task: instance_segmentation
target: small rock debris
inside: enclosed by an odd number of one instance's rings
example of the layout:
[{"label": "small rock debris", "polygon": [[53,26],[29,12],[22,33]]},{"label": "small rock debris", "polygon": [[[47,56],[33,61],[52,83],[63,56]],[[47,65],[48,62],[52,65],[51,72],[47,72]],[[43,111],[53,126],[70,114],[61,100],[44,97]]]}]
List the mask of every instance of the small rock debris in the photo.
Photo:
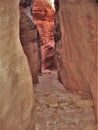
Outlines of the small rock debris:
[{"label": "small rock debris", "polygon": [[81,95],[78,93],[71,93],[64,89],[63,85],[58,81],[57,74],[55,73],[51,73],[47,74],[43,74],[40,78],[40,83],[35,87],[36,97],[37,102],[36,105],[36,111],[35,109],[36,115],[36,130],[96,130],[96,127],[94,126],[95,122],[94,110],[93,105],[92,99],[89,98],[83,99],[82,95]]}]

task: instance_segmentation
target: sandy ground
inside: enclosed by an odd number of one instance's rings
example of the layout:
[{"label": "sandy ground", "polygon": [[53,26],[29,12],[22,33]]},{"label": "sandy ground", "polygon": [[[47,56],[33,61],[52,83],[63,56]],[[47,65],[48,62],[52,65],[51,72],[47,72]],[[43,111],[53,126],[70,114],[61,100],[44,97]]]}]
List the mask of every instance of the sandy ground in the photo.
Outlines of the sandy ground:
[{"label": "sandy ground", "polygon": [[38,130],[96,130],[96,128],[94,126],[95,122],[94,109],[92,99],[89,98],[91,97],[84,96],[78,93],[71,93],[64,89],[63,85],[58,81],[57,74],[55,73],[51,73],[47,72],[40,76],[39,75],[40,82],[35,88],[36,97],[36,101],[35,120],[36,124],[35,129]]}]

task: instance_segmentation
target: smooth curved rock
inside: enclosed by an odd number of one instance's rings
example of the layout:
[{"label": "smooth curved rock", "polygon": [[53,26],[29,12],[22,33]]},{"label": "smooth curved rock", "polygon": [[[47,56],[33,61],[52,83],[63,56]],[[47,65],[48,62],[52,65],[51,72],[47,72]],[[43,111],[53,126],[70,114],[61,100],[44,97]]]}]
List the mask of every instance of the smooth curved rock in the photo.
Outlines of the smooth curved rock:
[{"label": "smooth curved rock", "polygon": [[19,36],[19,0],[15,0],[11,1],[7,0],[0,0],[0,47],[0,130],[31,130],[30,128],[31,122],[32,112],[34,104],[34,98],[32,80],[31,75],[29,67],[27,60],[20,43]]},{"label": "smooth curved rock", "polygon": [[[62,82],[67,89],[72,91],[81,91],[84,93],[92,94],[94,101],[96,113],[97,116],[97,110],[97,41],[96,37],[97,31],[96,33],[97,23],[97,13],[96,4],[95,0],[81,0],[83,1],[75,0],[63,0],[61,1],[59,0],[59,13],[56,15],[59,15],[58,21],[61,27],[61,41],[59,38],[56,43],[57,57],[57,62],[59,77]],[[59,35],[59,31],[58,31],[58,37]],[[55,4],[57,0],[55,0]],[[98,115],[97,118],[98,120]]]}]

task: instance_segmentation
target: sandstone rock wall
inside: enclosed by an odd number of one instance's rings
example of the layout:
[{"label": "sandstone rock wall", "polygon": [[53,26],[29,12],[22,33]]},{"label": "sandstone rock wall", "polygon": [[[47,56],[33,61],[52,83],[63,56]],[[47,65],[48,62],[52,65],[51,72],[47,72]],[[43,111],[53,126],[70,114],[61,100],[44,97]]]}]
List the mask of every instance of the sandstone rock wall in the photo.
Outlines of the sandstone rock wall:
[{"label": "sandstone rock wall", "polygon": [[[61,40],[58,38],[56,42],[56,52],[57,62],[59,77],[62,82],[67,89],[72,91],[80,91],[84,93],[92,93],[95,105],[96,110],[97,112],[97,44],[96,37],[97,31],[96,33],[97,19],[97,11],[96,4],[95,0],[81,0],[83,1],[75,0],[55,0],[55,3],[59,3],[59,7],[57,8],[57,4],[56,7],[58,10],[59,8],[59,13],[56,13],[56,17],[58,17],[56,21],[58,27],[60,24],[61,32]],[[59,38],[60,31],[59,29],[58,33],[56,32]]]},{"label": "sandstone rock wall", "polygon": [[50,5],[51,4],[46,1],[48,0],[35,0],[34,3],[33,7],[33,11],[34,19],[37,25],[39,32],[40,32],[40,36],[42,44],[41,51],[42,49],[42,68],[43,70],[47,69],[51,69],[52,70],[56,68],[55,64],[54,55],[55,55],[54,42],[53,32],[54,24],[54,10],[52,6]]},{"label": "sandstone rock wall", "polygon": [[[39,58],[39,52],[37,40],[38,36],[37,30],[38,31],[35,23],[34,22],[32,14],[32,6],[33,0],[26,0],[22,1],[22,0],[20,2],[20,38],[23,48],[24,51],[27,57],[29,64],[31,72],[33,79],[33,83],[38,83],[38,72],[39,64],[38,66]],[[40,49],[40,46],[39,47]]]},{"label": "sandstone rock wall", "polygon": [[34,105],[34,98],[32,82],[31,75],[27,61],[26,57],[21,46],[19,38],[19,0],[15,0],[11,1],[7,0],[0,0],[0,130],[31,130],[30,127],[30,123],[32,115],[32,109]]}]

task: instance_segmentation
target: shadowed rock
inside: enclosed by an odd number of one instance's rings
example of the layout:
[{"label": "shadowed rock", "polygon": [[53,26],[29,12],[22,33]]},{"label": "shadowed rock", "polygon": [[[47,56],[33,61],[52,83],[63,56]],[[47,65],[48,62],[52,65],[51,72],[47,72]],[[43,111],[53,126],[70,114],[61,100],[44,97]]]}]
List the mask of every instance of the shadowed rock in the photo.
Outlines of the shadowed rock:
[{"label": "shadowed rock", "polygon": [[36,25],[33,20],[32,13],[32,6],[33,0],[27,0],[23,1],[21,0],[20,3],[20,38],[23,48],[24,51],[27,57],[29,64],[31,72],[33,79],[33,83],[38,83],[38,72],[39,64],[38,66],[39,58],[38,45],[37,41],[38,35],[37,30],[38,32]]}]

